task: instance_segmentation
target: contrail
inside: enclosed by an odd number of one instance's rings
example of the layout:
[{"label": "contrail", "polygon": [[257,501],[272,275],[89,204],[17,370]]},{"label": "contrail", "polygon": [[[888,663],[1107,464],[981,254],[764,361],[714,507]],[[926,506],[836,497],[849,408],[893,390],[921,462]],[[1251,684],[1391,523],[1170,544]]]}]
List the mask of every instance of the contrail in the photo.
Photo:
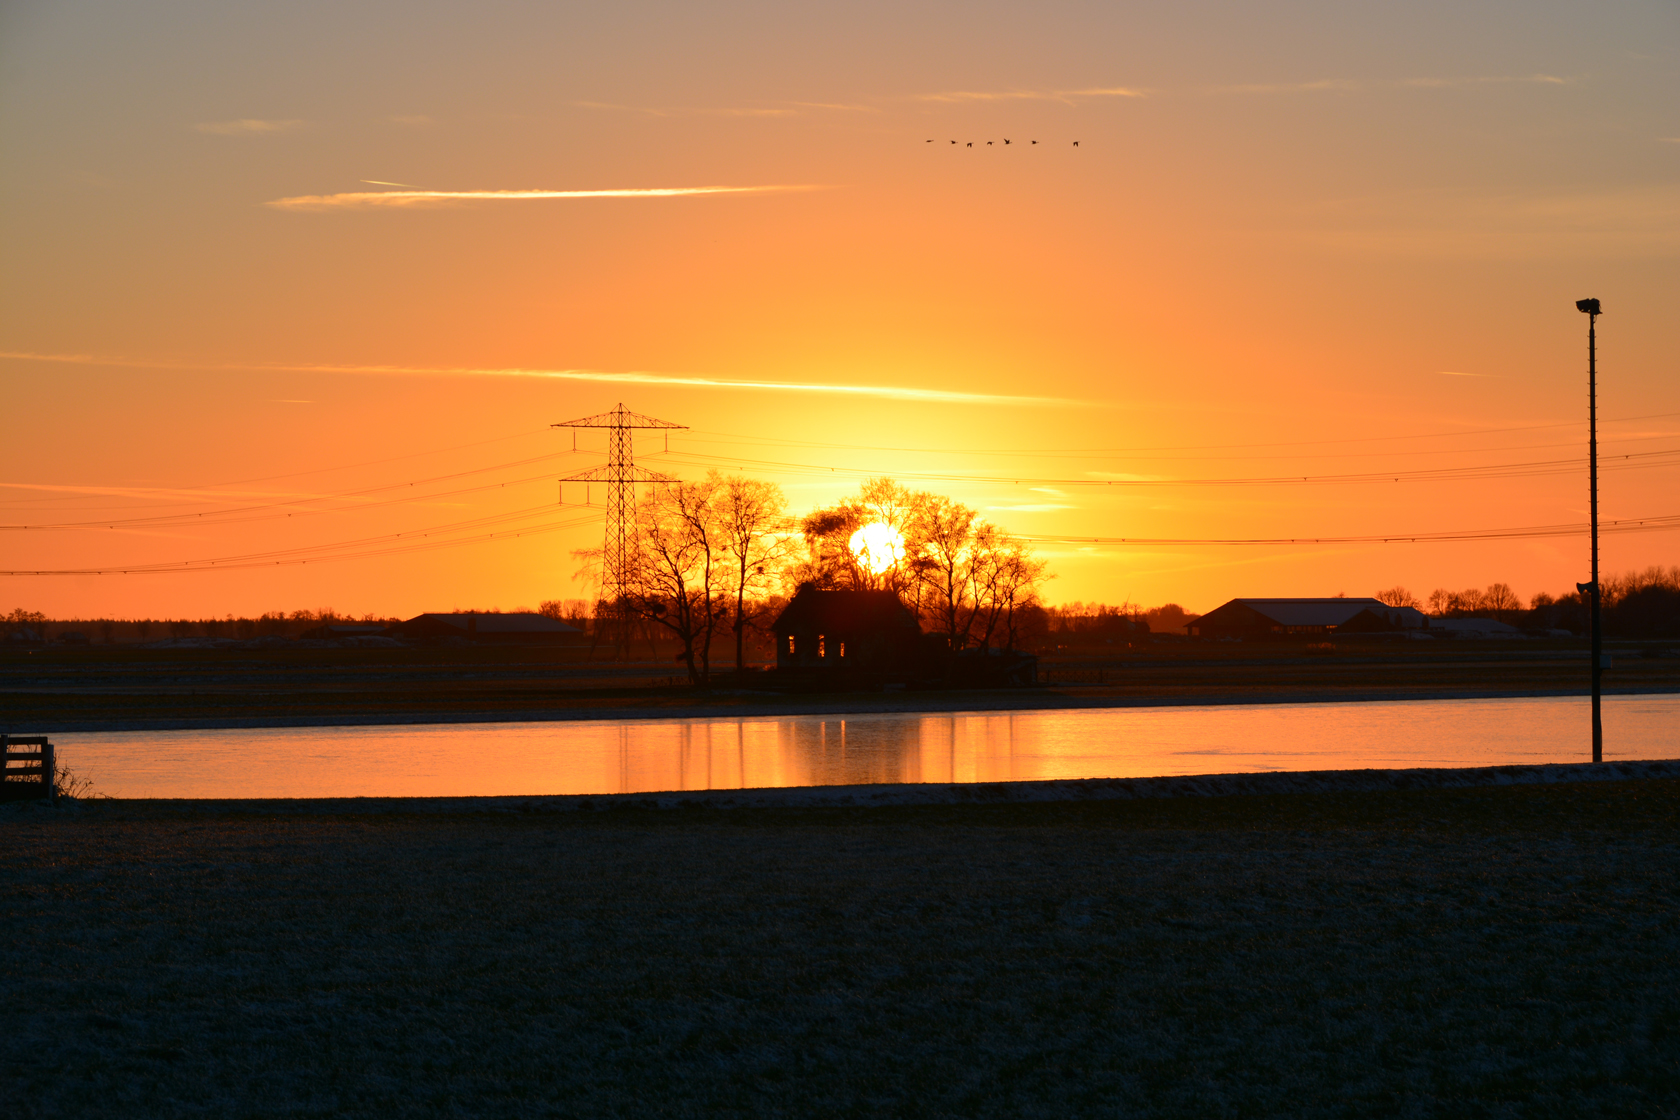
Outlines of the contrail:
[{"label": "contrail", "polygon": [[519,201],[565,199],[628,198],[651,198],[725,194],[776,193],[825,189],[817,185],[762,185],[758,186],[720,186],[586,190],[498,190],[464,191],[400,190],[380,192],[349,192],[327,195],[297,196],[270,200],[267,205],[284,210],[314,210],[385,207],[414,208],[480,201]]},{"label": "contrail", "polygon": [[688,388],[808,393],[933,403],[1028,406],[1061,406],[1096,403],[1055,397],[979,393],[885,385],[855,385],[723,378],[700,375],[631,371],[606,371],[565,368],[485,367],[424,367],[418,366],[261,363],[230,363],[202,364],[105,357],[81,354],[48,354],[28,352],[0,352],[0,359],[133,368],[232,371],[274,371],[379,375],[534,378],[591,382],[625,383]]}]

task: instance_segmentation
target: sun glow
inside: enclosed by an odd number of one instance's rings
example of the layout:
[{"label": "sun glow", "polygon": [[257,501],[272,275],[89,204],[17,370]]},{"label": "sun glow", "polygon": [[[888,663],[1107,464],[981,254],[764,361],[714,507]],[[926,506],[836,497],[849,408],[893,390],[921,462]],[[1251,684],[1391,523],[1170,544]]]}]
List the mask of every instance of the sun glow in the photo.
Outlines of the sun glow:
[{"label": "sun glow", "polygon": [[873,575],[879,575],[901,562],[905,555],[904,538],[898,530],[882,522],[875,522],[858,529],[849,540],[849,547],[859,563]]}]

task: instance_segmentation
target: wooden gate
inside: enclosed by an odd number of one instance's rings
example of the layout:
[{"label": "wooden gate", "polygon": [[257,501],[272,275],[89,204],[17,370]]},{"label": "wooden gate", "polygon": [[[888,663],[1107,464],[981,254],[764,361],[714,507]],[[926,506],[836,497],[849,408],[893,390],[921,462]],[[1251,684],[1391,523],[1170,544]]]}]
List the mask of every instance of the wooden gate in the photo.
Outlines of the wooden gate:
[{"label": "wooden gate", "polygon": [[54,799],[54,748],[46,736],[18,736],[0,735],[0,751],[3,755],[4,776],[0,788],[0,800],[10,800],[44,798],[50,800]]}]

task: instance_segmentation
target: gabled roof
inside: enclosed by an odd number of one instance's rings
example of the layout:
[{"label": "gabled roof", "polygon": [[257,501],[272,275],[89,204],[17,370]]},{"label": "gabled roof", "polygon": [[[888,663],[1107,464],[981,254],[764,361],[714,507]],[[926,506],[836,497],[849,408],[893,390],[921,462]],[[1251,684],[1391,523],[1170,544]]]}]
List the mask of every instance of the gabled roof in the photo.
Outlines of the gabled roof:
[{"label": "gabled roof", "polygon": [[479,634],[508,633],[539,633],[552,634],[583,633],[579,629],[547,616],[534,613],[492,613],[460,612],[456,613],[427,613],[408,620],[399,625],[431,624],[447,626],[458,630],[465,635],[469,629],[469,619],[474,623],[473,629]]},{"label": "gabled roof", "polygon": [[1199,619],[1191,625],[1219,624],[1225,619],[1216,617],[1235,605],[1245,607],[1276,625],[1304,627],[1331,627],[1338,626],[1365,610],[1383,611],[1394,609],[1374,598],[1336,598],[1246,598],[1234,599]]},{"label": "gabled roof", "polygon": [[773,623],[772,630],[780,635],[796,629],[830,630],[837,633],[843,630],[920,629],[915,616],[892,591],[828,590],[803,587]]}]

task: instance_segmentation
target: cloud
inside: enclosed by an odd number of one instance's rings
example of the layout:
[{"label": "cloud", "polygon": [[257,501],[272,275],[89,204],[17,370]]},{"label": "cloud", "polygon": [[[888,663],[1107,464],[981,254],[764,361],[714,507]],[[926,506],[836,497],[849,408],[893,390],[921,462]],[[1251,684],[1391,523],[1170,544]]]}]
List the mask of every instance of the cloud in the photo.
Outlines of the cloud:
[{"label": "cloud", "polygon": [[1572,80],[1552,75],[1540,74],[1517,76],[1492,76],[1449,78],[1416,78],[1402,80],[1399,85],[1421,88],[1452,88],[1481,85],[1516,84],[1570,85]]},{"label": "cloud", "polygon": [[1543,74],[1514,76],[1424,77],[1385,81],[1362,82],[1344,79],[1322,79],[1302,82],[1241,84],[1209,87],[1204,92],[1211,94],[1234,94],[1277,95],[1294,93],[1345,92],[1375,88],[1415,88],[1442,89],[1505,84],[1569,85],[1572,79]]},{"label": "cloud", "polygon": [[1439,375],[1443,376],[1458,377],[1482,378],[1495,376],[1489,374],[1457,371],[1437,371]]},{"label": "cloud", "polygon": [[660,373],[644,371],[612,371],[511,367],[424,367],[418,366],[259,363],[193,364],[75,354],[50,354],[0,351],[0,359],[133,368],[217,371],[273,371],[365,375],[524,378],[743,391],[786,392],[883,399],[927,403],[1024,406],[1060,406],[1091,403],[1060,398],[951,391],[905,386],[837,384],[719,378],[701,375]]},{"label": "cloud", "polygon": [[[787,117],[800,115],[797,109],[780,107],[679,107],[667,108],[638,106],[590,101],[572,102],[574,107],[635,113],[659,117],[685,116],[768,117]],[[839,106],[822,106],[828,109]]]},{"label": "cloud", "polygon": [[1072,104],[1079,100],[1097,98],[1143,98],[1148,96],[1147,91],[1121,87],[1109,87],[1074,90],[1041,90],[1021,89],[1001,91],[949,91],[920,95],[917,100],[946,103],[983,102],[1018,100],[1030,100],[1053,101]]},{"label": "cloud", "polygon": [[386,181],[364,180],[358,180],[362,183],[372,185],[388,186],[392,187],[414,189],[421,189],[416,185]]},{"label": "cloud", "polygon": [[399,190],[380,192],[350,192],[327,195],[285,197],[269,201],[266,205],[285,210],[309,210],[385,208],[425,208],[480,201],[511,201],[612,198],[649,198],[725,194],[772,193],[825,189],[817,185],[764,185],[743,187],[717,186],[666,188],[633,188],[594,190],[502,190],[466,191]]},{"label": "cloud", "polygon": [[1359,88],[1358,83],[1346,80],[1322,79],[1308,82],[1245,84],[1211,87],[1205,91],[1211,94],[1281,94],[1307,92],[1340,91],[1349,91]]},{"label": "cloud", "polygon": [[303,127],[304,122],[300,120],[276,120],[240,119],[227,121],[198,123],[194,126],[197,131],[217,135],[259,135],[290,131]]}]

